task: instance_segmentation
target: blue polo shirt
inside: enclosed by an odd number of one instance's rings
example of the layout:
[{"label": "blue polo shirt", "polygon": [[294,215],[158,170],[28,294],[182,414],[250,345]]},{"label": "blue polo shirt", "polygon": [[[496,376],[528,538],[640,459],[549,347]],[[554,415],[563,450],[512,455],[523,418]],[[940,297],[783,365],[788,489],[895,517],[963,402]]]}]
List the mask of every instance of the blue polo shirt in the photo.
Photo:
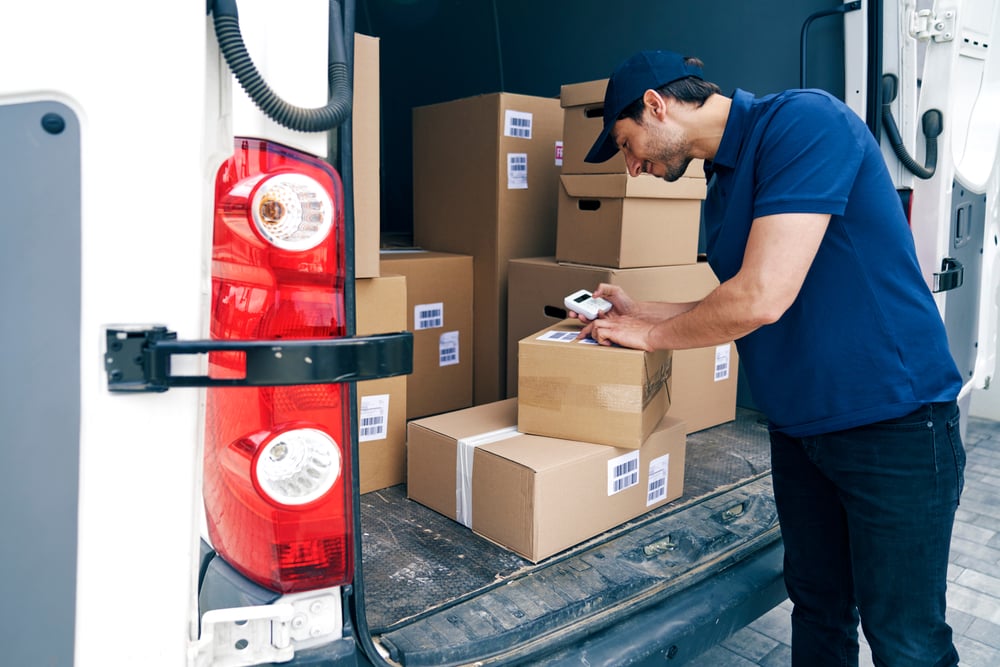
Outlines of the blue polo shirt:
[{"label": "blue polo shirt", "polygon": [[924,403],[955,400],[963,382],[951,356],[942,319],[918,266],[912,234],[877,143],[862,120],[838,99],[820,90],[797,90],[758,98],[736,89],[718,153],[704,168],[710,183],[704,211],[708,260],[721,282],[732,278],[740,268],[753,219],[780,213],[830,213],[830,224],[797,299],[780,319],[736,341],[753,398],[775,428],[796,438],[830,432],[906,415]]}]

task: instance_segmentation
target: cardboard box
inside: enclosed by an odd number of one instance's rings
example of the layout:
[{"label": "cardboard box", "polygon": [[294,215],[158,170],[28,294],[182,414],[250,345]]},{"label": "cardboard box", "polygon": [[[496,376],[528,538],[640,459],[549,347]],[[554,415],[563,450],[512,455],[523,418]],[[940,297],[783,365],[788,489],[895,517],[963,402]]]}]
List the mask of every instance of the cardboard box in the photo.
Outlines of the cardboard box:
[{"label": "cardboard box", "polygon": [[625,174],[569,175],[560,176],[557,229],[556,258],[561,261],[619,268],[689,264],[697,261],[702,202],[706,194],[705,179],[683,178],[671,183],[648,176],[631,177]]},{"label": "cardboard box", "polygon": [[408,497],[470,527],[474,532],[535,562],[582,542],[682,495],[686,439],[682,421],[665,417],[640,449],[625,449],[521,433],[516,430],[517,399],[510,399],[408,423]]},{"label": "cardboard box", "polygon": [[472,406],[473,361],[470,348],[473,337],[473,257],[466,255],[409,249],[405,250],[382,250],[381,255],[381,271],[386,274],[405,275],[407,288],[407,329],[413,332],[413,371],[407,382],[407,420]]},{"label": "cardboard box", "polygon": [[[509,290],[521,296],[509,304],[508,331],[508,397],[516,396],[518,371],[517,347],[519,339],[566,319],[563,297],[580,288],[592,289],[601,283],[618,284],[635,299],[685,303],[702,299],[720,283],[706,261],[701,260],[695,264],[631,269],[617,269],[574,264],[559,264],[552,257],[512,259],[508,270]],[[671,403],[667,415],[684,420],[690,433],[735,419],[738,376],[738,355],[734,343],[672,352]]]},{"label": "cardboard box", "polygon": [[472,255],[474,259],[474,403],[479,404],[504,398],[506,383],[507,262],[512,258],[551,255],[555,250],[559,166],[556,162],[556,143],[561,139],[562,113],[558,99],[503,93],[472,97],[413,109],[414,161],[414,244],[425,249]]},{"label": "cardboard box", "polygon": [[627,448],[639,448],[670,407],[669,381],[671,372],[671,354],[669,350],[649,353],[615,346],[600,346],[590,339],[574,340],[581,327],[578,320],[572,318],[519,340],[518,429],[523,432]]},{"label": "cardboard box", "polygon": [[[623,156],[620,152],[606,162],[593,164],[583,160],[602,131],[603,125],[603,104],[608,78],[586,82],[562,85],[560,93],[560,103],[564,113],[563,136],[563,153],[562,174],[622,174],[628,172]],[[685,173],[685,177],[704,179],[704,162],[699,159],[691,162]]]},{"label": "cardboard box", "polygon": [[354,38],[354,71],[352,124],[354,221],[355,237],[355,278],[377,277],[379,273],[379,256],[381,219],[380,146],[380,69],[379,38],[355,33]]},{"label": "cardboard box", "polygon": [[[403,483],[405,478],[406,401],[407,375],[357,382],[360,492],[364,493]],[[404,331],[407,327],[407,299],[406,278],[401,275],[386,275],[379,277],[359,279],[355,282],[356,308],[356,332],[360,336]]]}]

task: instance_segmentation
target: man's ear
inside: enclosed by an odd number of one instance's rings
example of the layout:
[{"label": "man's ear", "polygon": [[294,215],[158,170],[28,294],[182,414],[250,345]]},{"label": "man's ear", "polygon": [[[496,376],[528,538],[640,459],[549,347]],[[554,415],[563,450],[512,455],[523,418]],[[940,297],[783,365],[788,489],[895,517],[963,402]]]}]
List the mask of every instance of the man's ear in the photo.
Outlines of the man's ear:
[{"label": "man's ear", "polygon": [[643,95],[643,101],[645,106],[654,117],[661,119],[665,117],[667,104],[666,99],[660,93],[653,89],[647,89]]}]

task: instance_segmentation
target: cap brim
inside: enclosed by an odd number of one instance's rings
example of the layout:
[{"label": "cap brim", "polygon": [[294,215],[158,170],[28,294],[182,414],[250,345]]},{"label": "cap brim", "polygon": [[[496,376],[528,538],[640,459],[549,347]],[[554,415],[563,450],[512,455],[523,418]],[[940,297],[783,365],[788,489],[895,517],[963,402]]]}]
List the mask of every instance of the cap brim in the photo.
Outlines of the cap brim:
[{"label": "cap brim", "polygon": [[610,134],[614,125],[610,125],[604,127],[600,135],[584,159],[586,163],[601,163],[606,161],[615,155],[619,150]]}]

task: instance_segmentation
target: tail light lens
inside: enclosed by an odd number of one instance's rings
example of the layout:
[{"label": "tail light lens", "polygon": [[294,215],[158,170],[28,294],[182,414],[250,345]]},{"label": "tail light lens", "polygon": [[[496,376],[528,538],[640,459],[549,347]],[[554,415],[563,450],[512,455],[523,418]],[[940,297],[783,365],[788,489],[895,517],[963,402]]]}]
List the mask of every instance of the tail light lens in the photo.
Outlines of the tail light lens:
[{"label": "tail light lens", "polygon": [[[204,480],[204,494],[209,535],[216,550],[229,564],[259,585],[284,593],[341,585],[349,582],[352,569],[352,531],[348,396],[345,384],[263,387],[212,387],[207,390]],[[211,336],[215,339],[277,339],[345,336],[344,289],[343,193],[339,176],[327,163],[279,145],[258,140],[237,138],[234,154],[217,172],[213,247]],[[209,375],[220,379],[245,376],[244,354],[224,351],[209,354]]]}]

